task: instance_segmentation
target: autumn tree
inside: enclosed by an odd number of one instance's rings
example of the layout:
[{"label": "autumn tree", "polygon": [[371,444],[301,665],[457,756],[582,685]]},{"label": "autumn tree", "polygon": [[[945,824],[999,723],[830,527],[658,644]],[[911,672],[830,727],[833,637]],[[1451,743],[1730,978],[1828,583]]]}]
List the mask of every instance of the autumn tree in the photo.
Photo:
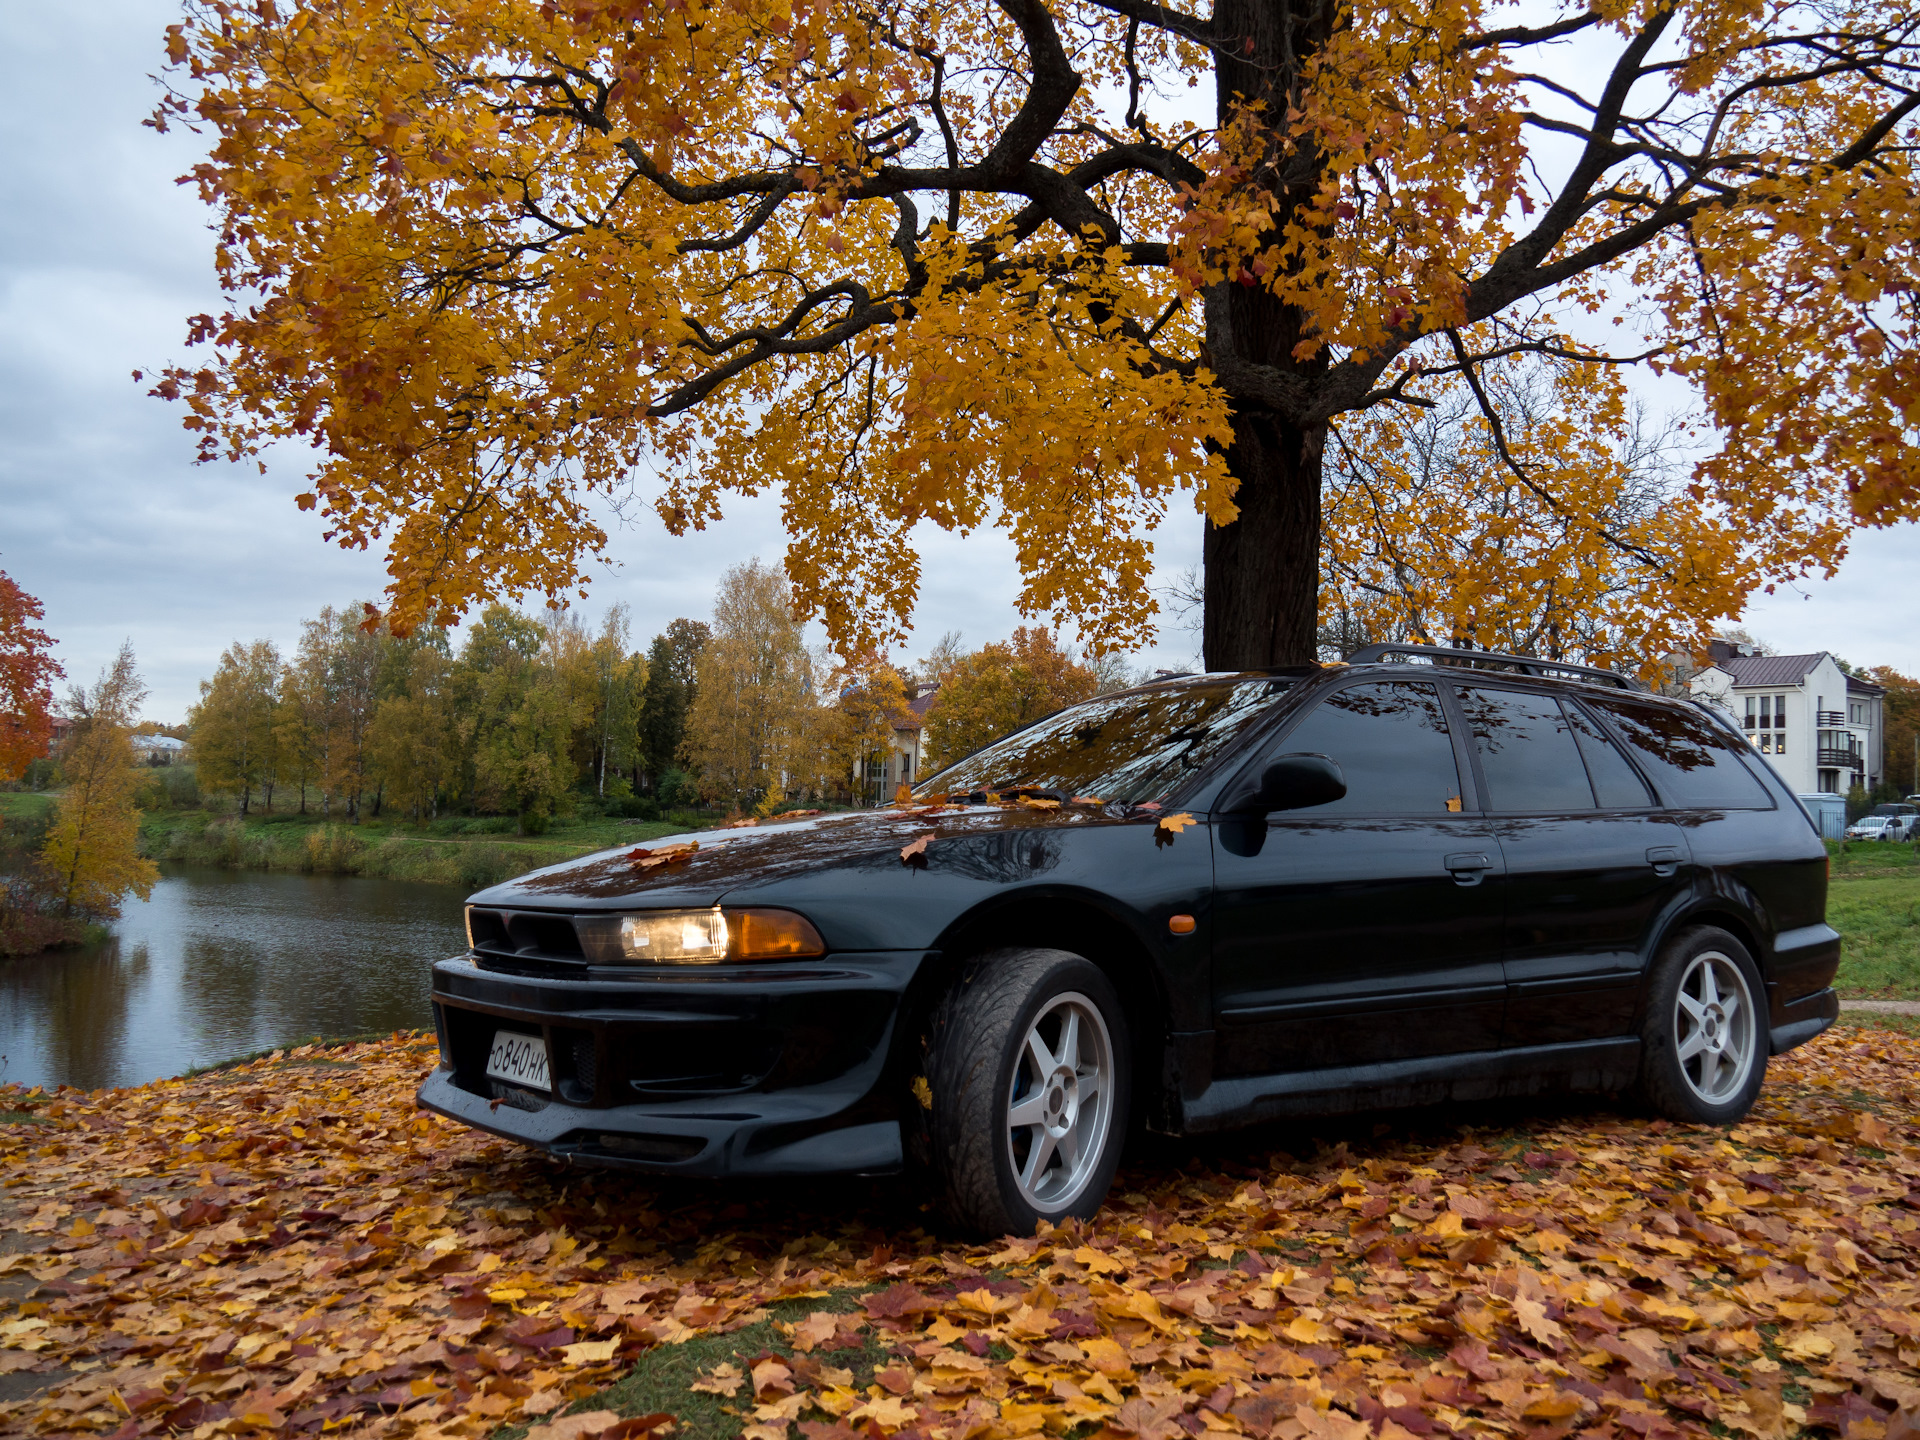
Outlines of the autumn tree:
[{"label": "autumn tree", "polygon": [[282,662],[277,648],[266,639],[248,646],[235,642],[224,654],[212,679],[201,682],[201,699],[189,714],[197,777],[203,789],[237,795],[240,815],[247,816],[255,788],[263,789],[265,806],[270,814],[283,729],[278,723]]},{"label": "autumn tree", "polygon": [[[1323,530],[1322,642],[1336,657],[1374,641],[1406,641],[1509,651],[1637,671],[1671,651],[1691,651],[1718,619],[1739,613],[1756,572],[1775,573],[1791,562],[1773,533],[1724,527],[1675,474],[1685,435],[1631,402],[1616,371],[1520,354],[1486,364],[1472,384],[1458,375],[1436,383],[1433,408],[1382,407],[1345,418],[1331,428]],[[1551,470],[1558,476],[1551,489],[1527,478]]]},{"label": "autumn tree", "polygon": [[34,624],[45,615],[41,604],[4,573],[0,571],[0,783],[18,779],[32,761],[46,754],[51,732],[52,682],[65,673],[51,655],[52,638]]},{"label": "autumn tree", "polygon": [[689,714],[698,690],[698,658],[710,638],[710,627],[703,622],[677,617],[652,642],[647,655],[647,678],[640,705],[639,724],[640,760],[656,793],[668,771],[677,765]]},{"label": "autumn tree", "polygon": [[[574,0],[350,0],[251,7],[189,0],[168,41],[174,87],[155,119],[211,129],[212,151],[192,177],[219,220],[218,274],[232,304],[189,329],[213,354],[160,379],[211,457],[305,438],[318,460],[304,494],[343,546],[387,545],[393,621],[403,628],[499,594],[573,589],[609,543],[591,506],[657,470],[657,511],[674,534],[711,522],[728,492],[781,495],[795,596],[847,654],[900,636],[921,584],[912,527],[1005,527],[1018,553],[1023,611],[1074,624],[1095,650],[1127,646],[1151,627],[1151,533],[1182,496],[1204,517],[1205,662],[1227,669],[1313,659],[1324,469],[1332,424],[1378,406],[1425,406],[1455,376],[1480,400],[1485,366],[1525,352],[1584,366],[1657,365],[1693,387],[1715,440],[1688,480],[1719,525],[1779,532],[1786,569],[1749,575],[1755,585],[1837,560],[1848,528],[1920,514],[1912,397],[1920,383],[1917,33],[1905,4],[1657,0],[1627,8],[1558,0],[1511,15],[1492,1],[1219,0],[1201,11],[1141,0],[1010,0],[960,8],[746,0],[635,7]],[[1574,497],[1586,475],[1495,444],[1508,475],[1546,497]]]},{"label": "autumn tree", "polygon": [[463,759],[455,703],[453,662],[443,643],[413,648],[405,657],[405,673],[379,701],[365,740],[369,771],[378,778],[384,797],[415,821],[434,818],[443,796],[457,792]]},{"label": "autumn tree", "polygon": [[857,798],[872,804],[885,798],[875,769],[884,766],[896,730],[914,723],[907,677],[882,656],[867,654],[831,670],[827,686],[834,699],[829,731],[836,778],[852,786]]},{"label": "autumn tree", "polygon": [[1884,688],[1883,707],[1883,773],[1885,783],[1899,795],[1920,795],[1920,681],[1888,666],[1868,668],[1862,677]]},{"label": "autumn tree", "polygon": [[1096,693],[1098,678],[1058,645],[1053,635],[1043,628],[1017,627],[1010,641],[990,643],[955,663],[926,714],[924,735],[929,765],[944,766],[1022,725]]},{"label": "autumn tree", "polygon": [[499,605],[489,606],[469,630],[460,656],[457,706],[472,768],[476,805],[514,814],[521,833],[541,833],[565,807],[577,773],[570,754],[574,725],[564,681],[553,664],[547,631],[539,622]]},{"label": "autumn tree", "polygon": [[92,687],[72,687],[67,704],[75,723],[59,757],[64,788],[42,850],[43,863],[54,878],[63,915],[116,916],[128,891],[146,900],[159,876],[156,865],[138,855],[137,779],[130,741],[131,727],[147,689],[137,676],[132,648],[126,644]]},{"label": "autumn tree", "polygon": [[739,809],[775,806],[790,790],[796,773],[817,769],[813,752],[822,748],[820,702],[801,625],[793,616],[791,590],[780,572],[756,559],[728,568],[716,590],[711,635],[696,660],[697,685],[680,754],[696,771],[701,795]]}]

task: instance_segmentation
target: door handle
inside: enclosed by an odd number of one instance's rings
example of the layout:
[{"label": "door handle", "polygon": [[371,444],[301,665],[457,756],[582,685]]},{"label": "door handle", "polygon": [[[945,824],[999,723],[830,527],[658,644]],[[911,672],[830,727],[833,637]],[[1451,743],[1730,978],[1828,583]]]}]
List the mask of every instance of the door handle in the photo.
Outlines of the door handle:
[{"label": "door handle", "polygon": [[1676,847],[1649,847],[1644,854],[1658,876],[1666,877],[1675,874],[1682,858],[1681,853]]},{"label": "door handle", "polygon": [[1465,886],[1478,885],[1492,867],[1492,862],[1486,854],[1479,852],[1456,852],[1443,856],[1443,864],[1458,884]]}]

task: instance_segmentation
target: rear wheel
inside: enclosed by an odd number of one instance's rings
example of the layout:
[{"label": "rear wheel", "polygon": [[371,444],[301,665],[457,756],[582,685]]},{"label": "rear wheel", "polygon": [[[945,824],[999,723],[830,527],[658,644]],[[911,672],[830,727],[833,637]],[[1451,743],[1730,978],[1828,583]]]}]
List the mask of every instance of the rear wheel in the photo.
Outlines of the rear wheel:
[{"label": "rear wheel", "polygon": [[929,1054],[931,1164],[943,1208],[954,1222],[983,1234],[1031,1234],[1040,1219],[1091,1218],[1106,1197],[1124,1141],[1128,1109],[1129,1035],[1117,996],[1105,976],[1086,959],[1058,950],[1023,949],[995,952],[971,962],[935,1014]]},{"label": "rear wheel", "polygon": [[1642,1029],[1643,1050],[1640,1089],[1645,1099],[1664,1117],[1690,1123],[1729,1124],[1743,1117],[1755,1101],[1763,1080],[1770,1042],[1761,981],[1751,956],[1731,934],[1710,926],[1683,931],[1664,951],[1654,967]]}]

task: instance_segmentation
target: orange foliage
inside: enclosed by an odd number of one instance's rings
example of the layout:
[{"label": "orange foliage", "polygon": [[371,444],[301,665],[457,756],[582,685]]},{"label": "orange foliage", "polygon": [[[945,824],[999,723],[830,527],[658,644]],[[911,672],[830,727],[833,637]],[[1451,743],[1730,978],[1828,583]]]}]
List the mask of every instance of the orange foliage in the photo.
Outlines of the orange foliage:
[{"label": "orange foliage", "polygon": [[1494,1107],[1298,1129],[1297,1155],[1245,1143],[1128,1165],[1095,1222],[974,1246],[930,1235],[912,1189],[892,1182],[796,1181],[727,1193],[569,1168],[413,1108],[413,1086],[434,1055],[429,1037],[289,1053],[214,1074],[97,1094],[0,1089],[0,1110],[30,1113],[0,1129],[0,1296],[37,1292],[0,1313],[0,1395],[7,1433],[310,1435],[473,1437],[536,1421],[535,1440],[606,1433],[626,1413],[659,1427],[657,1400],[602,1389],[636,1363],[689,1402],[710,1394],[728,1403],[748,1440],[1095,1435],[1136,1440],[1404,1440],[1409,1435],[1500,1434],[1698,1440],[1727,1431],[1767,1440],[1815,1428],[1857,1440],[1912,1433],[1920,1226],[1913,1207],[1920,1040],[1840,1029],[1775,1062],[1755,1113],[1730,1132],[1672,1126],[1597,1108],[1524,1119]]},{"label": "orange foliage", "polygon": [[49,653],[54,640],[31,623],[44,617],[43,606],[4,573],[0,571],[0,782],[18,779],[32,760],[46,754],[51,731],[51,683],[65,673]]},{"label": "orange foliage", "polygon": [[[1178,504],[1223,527],[1285,489],[1292,516],[1232,563],[1252,575],[1287,536],[1304,607],[1253,594],[1239,629],[1291,628],[1242,664],[1306,660],[1321,448],[1336,416],[1430,399],[1435,386],[1518,352],[1589,366],[1635,358],[1686,378],[1718,435],[1686,495],[1706,521],[1756,540],[1755,585],[1836,562],[1848,528],[1920,515],[1914,397],[1920,394],[1920,235],[1914,33],[1901,0],[1860,0],[1838,20],[1814,3],[1546,4],[1519,14],[1492,0],[1288,9],[1224,0],[1207,16],[1137,0],[1022,0],[958,7],[700,0],[651,5],[563,0],[190,1],[167,38],[175,89],[156,118],[211,129],[212,153],[191,177],[219,217],[218,271],[233,308],[191,326],[216,353],[162,377],[208,454],[245,457],[297,437],[320,456],[307,493],[342,546],[387,545],[397,631],[504,593],[557,596],[581,586],[609,541],[592,507],[657,471],[657,512],[675,534],[710,523],[728,493],[780,493],[796,600],[849,655],[900,638],[921,584],[912,527],[1006,528],[1019,557],[1022,611],[1074,624],[1095,652],[1134,644],[1152,630],[1151,533]],[[1546,494],[1595,509],[1572,439],[1532,471]],[[1577,338],[1593,312],[1621,321],[1622,351],[1608,356]],[[1204,84],[1220,100],[1204,125],[1165,98]],[[1712,570],[1724,552],[1683,547],[1683,569]]]}]

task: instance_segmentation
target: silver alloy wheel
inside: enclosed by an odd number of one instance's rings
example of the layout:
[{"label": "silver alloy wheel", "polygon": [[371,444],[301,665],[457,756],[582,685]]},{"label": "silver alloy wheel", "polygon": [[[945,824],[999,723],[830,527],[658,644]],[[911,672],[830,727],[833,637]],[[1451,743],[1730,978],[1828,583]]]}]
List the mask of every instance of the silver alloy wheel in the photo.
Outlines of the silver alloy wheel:
[{"label": "silver alloy wheel", "polygon": [[1742,1092],[1756,1060],[1757,1012],[1745,974],[1732,958],[1718,951],[1705,951],[1691,958],[1678,988],[1674,1018],[1676,1053],[1684,1079],[1697,1098],[1709,1104],[1721,1104]]},{"label": "silver alloy wheel", "polygon": [[1009,1081],[1007,1142],[1016,1185],[1026,1202],[1043,1213],[1063,1209],[1078,1199],[1098,1166],[1111,1126],[1114,1090],[1113,1047],[1099,1007],[1083,993],[1067,992],[1053,998],[1029,1026]]}]

